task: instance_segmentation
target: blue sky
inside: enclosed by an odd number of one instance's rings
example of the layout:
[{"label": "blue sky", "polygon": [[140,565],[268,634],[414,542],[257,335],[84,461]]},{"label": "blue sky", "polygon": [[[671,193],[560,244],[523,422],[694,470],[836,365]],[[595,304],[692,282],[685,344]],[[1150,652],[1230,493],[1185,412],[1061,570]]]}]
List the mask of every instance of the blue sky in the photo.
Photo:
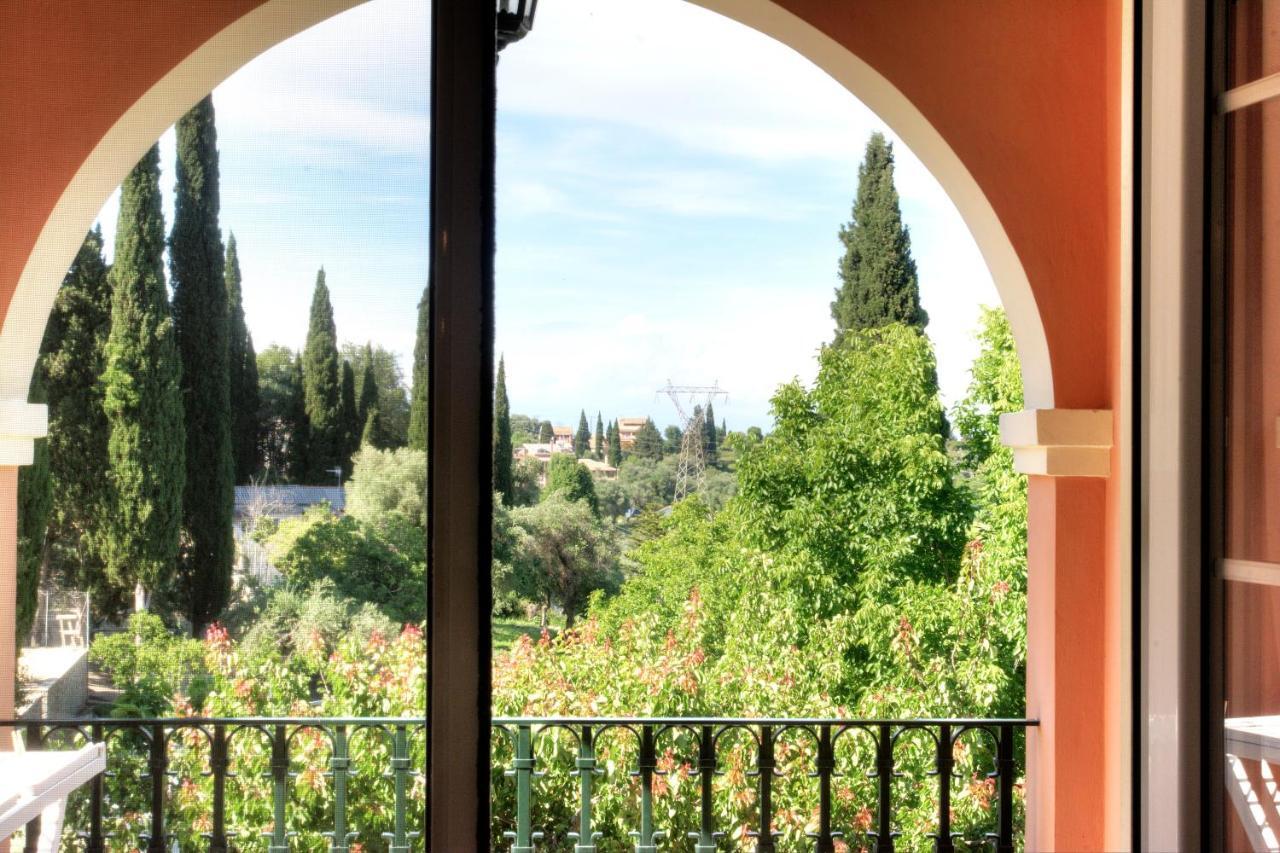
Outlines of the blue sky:
[{"label": "blue sky", "polygon": [[[815,351],[831,333],[829,310],[839,253],[838,226],[848,218],[864,141],[882,123],[839,85],[794,52],[748,29],[679,0],[647,0],[642,6],[586,0],[542,0],[534,34],[505,52],[499,64],[497,285],[498,349],[506,355],[512,410],[568,423],[583,409],[609,417],[650,414],[660,423],[675,422],[674,410],[654,392],[669,379],[684,384],[720,383],[731,395],[717,410],[733,428],[768,424],[768,399],[780,382],[813,377]],[[427,275],[428,26],[424,6],[415,0],[373,0],[284,44],[247,66],[215,91],[222,159],[222,229],[236,231],[244,273],[246,311],[256,344],[302,345],[315,269],[324,264],[342,340],[382,342],[410,364],[417,302]],[[915,251],[945,399],[955,401],[967,383],[978,305],[998,302],[982,258],[954,207],[912,153],[897,143],[898,184]],[[172,186],[172,133],[162,141],[163,185]],[[104,208],[104,227],[114,229],[115,198]]]}]

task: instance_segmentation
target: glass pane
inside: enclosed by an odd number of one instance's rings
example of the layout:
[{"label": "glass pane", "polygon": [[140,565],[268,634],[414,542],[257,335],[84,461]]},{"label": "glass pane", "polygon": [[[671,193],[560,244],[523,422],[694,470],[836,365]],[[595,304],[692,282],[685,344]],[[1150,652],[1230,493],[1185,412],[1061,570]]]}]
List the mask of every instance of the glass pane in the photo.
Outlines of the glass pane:
[{"label": "glass pane", "polygon": [[1277,785],[1272,766],[1280,771],[1280,451],[1276,431],[1280,410],[1280,241],[1265,239],[1280,226],[1280,102],[1268,101],[1230,115],[1227,127],[1226,250],[1228,314],[1226,573],[1225,656],[1226,780],[1228,802],[1225,809],[1229,850],[1276,849]]},{"label": "glass pane", "polygon": [[1269,101],[1232,114],[1228,125],[1227,258],[1229,313],[1229,379],[1228,527],[1226,557],[1280,563],[1280,449],[1277,445],[1276,423],[1280,410],[1280,242],[1266,239],[1280,224],[1280,103]]},{"label": "glass pane", "polygon": [[1239,0],[1228,4],[1228,37],[1230,41],[1227,72],[1229,89],[1280,71],[1280,3],[1275,0]]}]

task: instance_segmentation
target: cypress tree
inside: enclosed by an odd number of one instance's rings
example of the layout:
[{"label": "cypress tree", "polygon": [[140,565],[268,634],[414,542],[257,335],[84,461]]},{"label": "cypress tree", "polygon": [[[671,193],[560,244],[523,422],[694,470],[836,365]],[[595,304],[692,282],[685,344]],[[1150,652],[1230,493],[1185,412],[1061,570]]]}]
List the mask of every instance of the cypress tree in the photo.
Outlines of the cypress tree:
[{"label": "cypress tree", "polygon": [[417,314],[417,328],[415,341],[410,400],[410,415],[408,431],[408,446],[412,449],[426,451],[429,431],[428,416],[428,384],[430,341],[429,286],[423,292],[418,305]]},{"label": "cypress tree", "polygon": [[620,466],[622,461],[622,450],[620,436],[620,430],[616,419],[611,425],[611,433],[609,437],[608,450],[608,464],[616,468]]},{"label": "cypress tree", "polygon": [[358,406],[356,398],[354,369],[349,361],[344,360],[342,364],[340,406],[339,418],[342,428],[342,437],[343,447],[341,461],[345,476],[351,476],[351,456],[358,448],[364,424],[359,419]]},{"label": "cypress tree", "polygon": [[372,410],[380,408],[379,399],[380,389],[377,382],[374,364],[373,349],[371,343],[366,345],[363,371],[358,386],[357,412],[359,422],[366,425],[369,415]]},{"label": "cypress tree", "polygon": [[310,430],[307,479],[313,483],[329,482],[330,470],[342,463],[345,444],[345,426],[341,420],[341,372],[339,364],[335,323],[324,271],[321,267],[317,276],[310,313],[308,333],[302,357],[303,383],[305,410]]},{"label": "cypress tree", "polygon": [[721,446],[727,436],[727,425],[726,420],[722,418],[717,437],[718,443]]},{"label": "cypress tree", "polygon": [[838,232],[845,251],[839,264],[840,283],[830,308],[836,325],[834,343],[841,344],[848,332],[898,322],[924,329],[928,321],[927,314],[921,307],[916,266],[911,251],[909,231],[902,221],[898,195],[894,182],[894,163],[892,145],[879,132],[871,134],[859,172],[859,184],[850,222]]},{"label": "cypress tree", "polygon": [[48,451],[53,500],[48,535],[49,565],[71,585],[90,591],[99,610],[115,614],[124,602],[126,590],[112,589],[106,582],[99,546],[109,505],[107,483],[109,427],[103,405],[104,350],[111,325],[111,292],[101,230],[96,227],[85,239],[57,295],[42,341],[40,366],[48,404]]},{"label": "cypress tree", "polygon": [[204,627],[220,614],[230,599],[234,553],[232,525],[235,471],[231,437],[229,338],[229,301],[224,278],[225,259],[219,226],[219,172],[212,98],[207,96],[177,122],[175,219],[170,239],[170,262],[175,337],[182,362],[181,382],[185,419],[185,453],[186,475],[183,502],[183,523],[186,534],[180,564],[184,597],[194,636],[202,636]]},{"label": "cypress tree", "polygon": [[341,356],[351,362],[356,378],[356,392],[361,423],[367,420],[364,378],[371,367],[375,383],[372,388],[379,413],[381,444],[382,449],[393,449],[406,446],[410,413],[409,392],[399,365],[397,355],[384,347],[367,343],[363,347],[348,343],[339,348]]},{"label": "cypress tree", "polygon": [[639,457],[657,460],[662,459],[662,438],[652,420],[647,418],[644,424],[637,430],[632,452]]},{"label": "cypress tree", "polygon": [[538,442],[545,444],[549,443],[553,440],[554,430],[552,423],[548,420],[543,420],[539,426]]},{"label": "cypress tree", "polygon": [[[41,438],[34,442],[33,461],[31,465],[20,467],[18,475],[16,609],[16,631],[17,647],[21,648],[27,641],[37,607],[41,570],[45,558],[48,539],[48,526],[53,500],[47,439]],[[35,403],[46,402],[41,372],[38,368],[32,380],[30,400]]]},{"label": "cypress tree", "polygon": [[576,458],[582,458],[586,456],[589,448],[591,434],[585,414],[585,410],[581,410],[579,424],[574,436],[573,445],[574,453]]},{"label": "cypress tree", "polygon": [[605,453],[605,440],[603,423],[601,413],[598,411],[594,435],[594,458],[598,460],[603,460]]},{"label": "cypress tree", "polygon": [[503,504],[508,507],[513,506],[514,490],[512,432],[509,401],[505,381],[505,365],[504,358],[500,357],[495,385],[494,406],[493,451],[494,490],[501,493]]},{"label": "cypress tree", "polygon": [[108,458],[111,508],[104,526],[103,548],[107,577],[117,588],[155,591],[172,577],[180,540],[183,494],[186,474],[183,402],[180,385],[181,366],[163,271],[164,229],[161,205],[158,146],[153,146],[126,178],[122,189],[113,265],[109,277],[112,288],[111,326],[105,350],[104,409],[109,425]]},{"label": "cypress tree", "polygon": [[360,442],[360,447],[371,447],[375,449],[383,449],[383,430],[380,412],[376,405],[368,410]]},{"label": "cypress tree", "polygon": [[229,382],[232,411],[232,446],[235,469],[235,482],[240,484],[249,483],[261,468],[262,427],[259,414],[261,404],[256,355],[246,322],[242,299],[242,279],[238,258],[236,239],[234,233],[229,235],[226,251],[224,277],[228,297],[229,313],[228,359],[230,375]]},{"label": "cypress tree", "polygon": [[681,429],[674,425],[668,425],[663,432],[663,448],[664,454],[670,455],[674,455],[679,453],[681,449],[683,440],[683,433]]},{"label": "cypress tree", "polygon": [[716,462],[718,458],[718,435],[714,415],[713,403],[709,401],[704,417],[704,431],[705,435],[704,446],[704,456],[707,463],[711,464]]},{"label": "cypress tree", "polygon": [[310,420],[306,410],[305,380],[301,354],[293,360],[291,376],[291,395],[284,419],[288,436],[285,455],[286,459],[285,475],[290,483],[301,484],[309,481],[312,468],[311,461],[311,435]]}]

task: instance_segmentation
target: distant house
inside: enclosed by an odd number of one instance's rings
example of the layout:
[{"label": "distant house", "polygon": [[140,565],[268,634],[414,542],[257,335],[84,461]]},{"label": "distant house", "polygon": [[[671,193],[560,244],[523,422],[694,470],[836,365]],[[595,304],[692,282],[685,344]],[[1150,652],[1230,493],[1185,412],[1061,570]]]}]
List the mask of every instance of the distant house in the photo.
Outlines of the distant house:
[{"label": "distant house", "polygon": [[514,458],[518,460],[530,458],[546,463],[554,453],[566,452],[554,443],[524,443],[514,448]]},{"label": "distant house", "polygon": [[618,474],[618,469],[604,462],[589,458],[583,458],[578,460],[580,464],[586,467],[594,477],[599,477],[605,479],[615,479]]},{"label": "distant house", "polygon": [[554,426],[553,431],[552,443],[559,451],[566,452],[572,452],[574,443],[574,431],[572,427],[566,426]]},{"label": "distant house", "polygon": [[345,511],[345,496],[343,488],[332,486],[250,486],[235,486],[234,520],[233,529],[238,555],[235,574],[238,582],[245,577],[251,577],[259,583],[270,585],[277,583],[282,577],[271,561],[267,549],[252,537],[251,532],[258,521],[265,518],[278,520],[299,516],[312,506],[327,504],[331,512],[339,516]]},{"label": "distant house", "polygon": [[630,449],[635,445],[636,435],[648,419],[647,417],[628,417],[617,419],[621,449],[626,450]]},{"label": "distant house", "polygon": [[238,521],[256,517],[285,518],[302,515],[309,507],[326,502],[335,514],[342,514],[345,509],[345,498],[344,489],[333,486],[250,486],[235,486],[234,518]]}]

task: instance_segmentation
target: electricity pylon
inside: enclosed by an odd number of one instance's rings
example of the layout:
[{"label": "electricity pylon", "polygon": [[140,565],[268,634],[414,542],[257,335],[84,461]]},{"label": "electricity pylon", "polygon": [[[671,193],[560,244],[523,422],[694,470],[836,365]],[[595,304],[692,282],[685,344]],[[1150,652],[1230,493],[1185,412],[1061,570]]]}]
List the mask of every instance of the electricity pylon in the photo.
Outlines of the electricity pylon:
[{"label": "electricity pylon", "polygon": [[[674,405],[682,424],[683,432],[677,471],[674,500],[678,502],[688,495],[701,489],[704,484],[706,463],[704,448],[705,414],[708,406],[717,397],[727,398],[728,392],[718,387],[718,381],[711,386],[673,385],[669,379],[667,385],[658,392],[666,393]],[[688,403],[694,404],[691,411],[685,408]]]}]

